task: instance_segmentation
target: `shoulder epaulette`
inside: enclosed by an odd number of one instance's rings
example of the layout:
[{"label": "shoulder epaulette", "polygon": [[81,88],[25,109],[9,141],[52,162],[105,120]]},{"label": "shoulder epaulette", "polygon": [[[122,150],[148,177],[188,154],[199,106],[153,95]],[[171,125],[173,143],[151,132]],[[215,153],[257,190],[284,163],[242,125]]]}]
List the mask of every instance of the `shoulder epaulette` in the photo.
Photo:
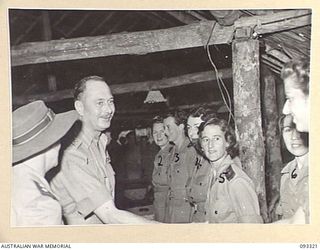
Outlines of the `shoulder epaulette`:
[{"label": "shoulder epaulette", "polygon": [[225,175],[228,181],[232,180],[234,178],[235,174],[235,173],[231,165],[226,169],[225,174]]}]

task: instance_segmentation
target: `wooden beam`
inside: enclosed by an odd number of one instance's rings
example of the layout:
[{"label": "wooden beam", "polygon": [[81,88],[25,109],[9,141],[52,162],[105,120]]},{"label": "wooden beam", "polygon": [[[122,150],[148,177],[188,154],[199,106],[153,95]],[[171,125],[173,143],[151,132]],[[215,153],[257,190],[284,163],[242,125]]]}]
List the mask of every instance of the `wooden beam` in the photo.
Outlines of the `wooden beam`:
[{"label": "wooden beam", "polygon": [[[137,82],[133,83],[121,84],[110,85],[111,90],[114,95],[128,93],[142,92],[151,90],[168,88],[175,87],[197,83],[202,83],[210,81],[215,81],[217,78],[213,71],[208,71],[204,72],[183,75],[181,76],[158,80],[153,81]],[[13,97],[13,105],[19,106],[37,100],[42,100],[46,102],[52,102],[59,101],[64,99],[73,98],[73,89],[67,89],[65,90],[57,91],[53,93],[37,94],[38,95],[21,96]],[[219,72],[219,76],[224,79],[228,79],[232,78],[232,69],[220,69]]]},{"label": "wooden beam", "polygon": [[219,106],[223,105],[223,101],[215,101],[206,103],[193,104],[181,105],[173,107],[169,107],[165,109],[146,109],[126,110],[117,110],[117,115],[126,115],[147,114],[156,113],[160,113],[168,111],[172,111],[177,109],[184,110],[188,110],[199,107],[203,105],[204,105],[207,107],[212,107]]},{"label": "wooden beam", "polygon": [[[204,46],[207,42],[213,27],[216,21],[207,21],[205,22],[198,22],[193,24],[166,29],[127,33],[113,34],[104,36],[76,38],[72,39],[55,40],[43,42],[35,42],[22,44],[18,46],[13,46],[11,50],[11,65],[13,66],[71,60],[130,54],[138,55],[156,52],[181,49]],[[223,27],[216,23],[216,25],[208,45],[229,43],[232,42],[234,27]]]},{"label": "wooden beam", "polygon": [[196,22],[198,22],[198,19],[191,15],[190,15],[184,11],[166,11],[168,15],[169,14],[170,15],[179,21],[185,24],[190,24]]},{"label": "wooden beam", "polygon": [[259,50],[259,40],[248,39],[246,40],[242,39],[235,39],[232,44],[232,52],[233,62],[232,66],[233,70],[233,83],[235,124],[239,135],[240,158],[242,163],[242,168],[252,180],[255,186],[255,190],[259,199],[260,211],[264,221],[267,221],[268,216],[267,211],[265,181],[265,154],[264,139],[262,131],[260,91]]},{"label": "wooden beam", "polygon": [[277,32],[287,30],[304,26],[311,24],[311,10],[296,10],[284,11],[271,14],[267,15],[259,16],[243,17],[235,22],[235,28],[239,28],[247,26],[254,28],[254,31],[259,34],[263,34]]},{"label": "wooden beam", "polygon": [[[272,205],[273,201],[277,198],[280,191],[280,183],[282,164],[281,150],[281,146],[280,139],[281,135],[278,128],[278,122],[279,116],[277,108],[277,102],[276,83],[274,75],[270,71],[266,66],[262,67],[263,74],[262,89],[262,103],[263,119],[265,140],[266,154],[266,165],[265,169],[266,175],[266,189],[268,205],[268,209]],[[272,209],[267,210],[273,212],[269,214],[269,222],[273,222],[276,218],[275,207]]]},{"label": "wooden beam", "polygon": [[276,48],[272,48],[269,44],[266,44],[266,53],[277,58],[279,60],[285,63],[291,60],[290,59],[287,55],[286,55],[277,49]]}]

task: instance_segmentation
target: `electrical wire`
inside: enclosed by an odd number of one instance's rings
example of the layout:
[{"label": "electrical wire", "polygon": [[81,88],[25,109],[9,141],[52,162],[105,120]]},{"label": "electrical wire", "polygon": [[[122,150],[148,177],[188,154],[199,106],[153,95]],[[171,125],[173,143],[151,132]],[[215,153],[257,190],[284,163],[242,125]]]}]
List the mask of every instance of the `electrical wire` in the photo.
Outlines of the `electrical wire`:
[{"label": "electrical wire", "polygon": [[[209,37],[205,46],[208,58],[215,72],[218,85],[221,96],[223,101],[226,106],[229,113],[228,118],[228,123],[229,125],[232,117],[233,120],[235,125],[235,119],[233,113],[232,115],[231,106],[231,100],[230,95],[222,78],[220,77],[219,72],[215,64],[212,59],[209,48],[209,43],[213,33],[214,29],[216,25],[216,22],[215,22],[211,30]],[[226,93],[227,99],[227,101],[223,90],[223,88]]]}]

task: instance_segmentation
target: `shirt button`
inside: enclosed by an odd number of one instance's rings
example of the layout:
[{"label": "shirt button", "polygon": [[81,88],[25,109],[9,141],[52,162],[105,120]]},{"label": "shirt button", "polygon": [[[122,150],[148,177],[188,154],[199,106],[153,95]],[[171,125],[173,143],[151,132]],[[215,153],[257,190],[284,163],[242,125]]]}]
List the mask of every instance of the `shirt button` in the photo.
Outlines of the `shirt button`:
[{"label": "shirt button", "polygon": [[217,214],[218,214],[218,211],[216,209],[214,213]]}]

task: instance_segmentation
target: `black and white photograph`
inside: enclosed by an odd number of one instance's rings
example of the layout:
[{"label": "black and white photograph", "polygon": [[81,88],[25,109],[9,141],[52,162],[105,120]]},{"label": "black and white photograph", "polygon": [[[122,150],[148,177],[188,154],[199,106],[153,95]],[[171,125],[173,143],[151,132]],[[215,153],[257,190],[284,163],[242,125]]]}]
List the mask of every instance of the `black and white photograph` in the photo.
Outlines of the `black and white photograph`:
[{"label": "black and white photograph", "polygon": [[71,228],[70,226],[152,225],[175,224],[205,225],[230,224],[273,224],[274,228],[280,224],[293,225],[312,224],[315,210],[310,208],[309,165],[309,91],[313,8],[156,9],[28,8],[11,7],[7,9],[9,69],[11,104],[11,152],[10,225],[11,229],[24,227]]}]

